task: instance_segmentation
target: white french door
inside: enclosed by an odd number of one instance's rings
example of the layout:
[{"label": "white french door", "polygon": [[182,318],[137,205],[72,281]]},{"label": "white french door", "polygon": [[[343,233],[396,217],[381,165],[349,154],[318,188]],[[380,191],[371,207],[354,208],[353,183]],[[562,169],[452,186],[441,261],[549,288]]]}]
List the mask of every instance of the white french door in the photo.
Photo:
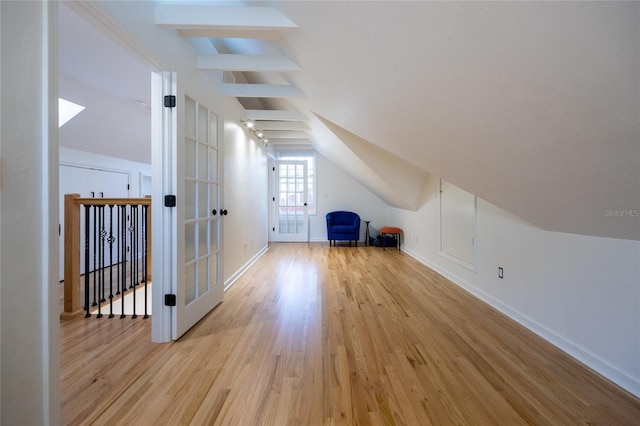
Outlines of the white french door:
[{"label": "white french door", "polygon": [[276,233],[276,237],[277,241],[288,242],[306,242],[309,240],[308,231],[308,205],[307,165],[306,161],[278,160],[276,163],[276,198],[277,202],[276,209],[277,222]]},{"label": "white french door", "polygon": [[[175,107],[164,107],[162,123],[164,156],[161,169],[162,182],[157,183],[164,187],[162,213],[163,245],[160,260],[154,257],[153,264],[161,262],[163,285],[162,301],[165,328],[170,325],[170,340],[176,340],[212,309],[222,301],[224,290],[221,280],[221,219],[227,211],[221,209],[222,157],[218,116],[197,100],[181,91],[175,73],[163,73],[163,93],[167,96],[174,96]],[[156,177],[152,182],[156,189]],[[161,302],[154,297],[155,304]]]},{"label": "white french door", "polygon": [[[213,308],[222,301],[224,289],[220,282],[220,220],[227,210],[220,210],[220,157],[218,138],[218,117],[212,112],[191,97],[184,95],[184,111],[185,123],[182,150],[184,157],[183,168],[184,194],[182,206],[184,210],[184,219],[177,227],[184,230],[184,249],[179,252],[183,252],[182,262],[184,277],[178,280],[178,311],[177,334],[181,335]],[[179,243],[178,248],[183,249]]]}]

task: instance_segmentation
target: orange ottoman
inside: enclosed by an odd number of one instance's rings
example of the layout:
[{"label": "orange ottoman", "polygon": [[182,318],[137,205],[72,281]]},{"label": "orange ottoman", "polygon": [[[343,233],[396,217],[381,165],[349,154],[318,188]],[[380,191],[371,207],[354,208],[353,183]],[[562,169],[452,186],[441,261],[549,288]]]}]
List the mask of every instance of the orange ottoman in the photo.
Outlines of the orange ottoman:
[{"label": "orange ottoman", "polygon": [[382,235],[383,249],[383,250],[387,249],[385,247],[385,235],[387,234],[396,236],[397,246],[398,250],[400,250],[401,244],[401,240],[402,229],[397,227],[387,227],[389,226],[380,228],[380,234]]}]

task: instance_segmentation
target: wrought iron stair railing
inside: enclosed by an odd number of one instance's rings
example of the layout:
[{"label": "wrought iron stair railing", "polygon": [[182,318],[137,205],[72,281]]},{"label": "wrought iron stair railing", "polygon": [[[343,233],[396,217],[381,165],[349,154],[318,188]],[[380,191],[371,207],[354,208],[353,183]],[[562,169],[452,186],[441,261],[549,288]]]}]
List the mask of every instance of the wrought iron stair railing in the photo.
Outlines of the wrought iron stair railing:
[{"label": "wrought iron stair railing", "polygon": [[[131,294],[132,302],[130,317],[135,318],[141,315],[145,318],[149,317],[151,270],[151,198],[82,198],[77,194],[65,194],[64,223],[64,297],[62,319],[68,319],[80,316],[90,317],[94,315],[98,318],[105,316],[125,318],[125,294]],[[136,297],[144,297],[144,307],[137,312]]]}]

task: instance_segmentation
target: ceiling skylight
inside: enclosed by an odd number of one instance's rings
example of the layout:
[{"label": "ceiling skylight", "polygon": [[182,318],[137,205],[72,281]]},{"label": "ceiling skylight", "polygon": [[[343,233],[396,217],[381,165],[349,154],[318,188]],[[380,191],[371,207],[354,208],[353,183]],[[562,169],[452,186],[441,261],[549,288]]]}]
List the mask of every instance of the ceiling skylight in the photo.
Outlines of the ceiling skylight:
[{"label": "ceiling skylight", "polygon": [[85,107],[66,100],[59,97],[59,127],[61,127],[66,123],[73,118],[83,110],[85,109]]}]

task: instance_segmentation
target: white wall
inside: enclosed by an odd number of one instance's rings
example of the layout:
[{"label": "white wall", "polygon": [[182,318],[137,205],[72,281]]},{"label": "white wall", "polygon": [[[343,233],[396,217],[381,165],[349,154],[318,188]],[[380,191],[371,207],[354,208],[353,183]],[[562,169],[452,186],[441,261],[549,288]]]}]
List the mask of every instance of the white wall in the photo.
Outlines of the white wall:
[{"label": "white wall", "polygon": [[[326,214],[332,211],[343,210],[356,212],[362,220],[371,220],[370,229],[372,235],[378,235],[376,230],[382,227],[391,225],[391,209],[388,205],[350,176],[344,172],[325,157],[318,153],[316,155],[317,177],[317,215],[310,217],[310,241],[327,241]],[[360,241],[365,242],[365,223],[361,222]]]},{"label": "white wall", "polygon": [[1,424],[54,424],[58,421],[59,399],[58,351],[57,220],[57,103],[47,101],[56,96],[55,79],[51,79],[51,73],[55,74],[55,56],[49,56],[54,50],[50,30],[55,30],[49,24],[55,22],[55,4],[47,2],[1,2],[0,38],[2,59],[1,78],[1,99],[2,125],[0,139],[2,168],[0,182],[2,194],[0,282],[1,317],[0,321],[1,351]]},{"label": "white wall", "polygon": [[246,267],[258,256],[266,250],[268,245],[267,236],[268,221],[267,204],[267,154],[264,146],[253,139],[249,138],[238,121],[226,121],[224,127],[225,140],[224,149],[224,201],[221,207],[228,210],[228,215],[224,216],[223,222],[224,230],[224,281],[227,286],[231,284]]},{"label": "white wall", "polygon": [[[640,242],[567,234],[541,230],[480,199],[477,206],[477,273],[473,272],[438,255],[439,215],[438,186],[439,178],[431,176],[427,189],[429,196],[425,205],[417,212],[394,209],[392,214],[395,221],[405,232],[405,251],[538,334],[636,395],[640,396]],[[498,279],[498,269],[504,267],[504,279]]]}]

